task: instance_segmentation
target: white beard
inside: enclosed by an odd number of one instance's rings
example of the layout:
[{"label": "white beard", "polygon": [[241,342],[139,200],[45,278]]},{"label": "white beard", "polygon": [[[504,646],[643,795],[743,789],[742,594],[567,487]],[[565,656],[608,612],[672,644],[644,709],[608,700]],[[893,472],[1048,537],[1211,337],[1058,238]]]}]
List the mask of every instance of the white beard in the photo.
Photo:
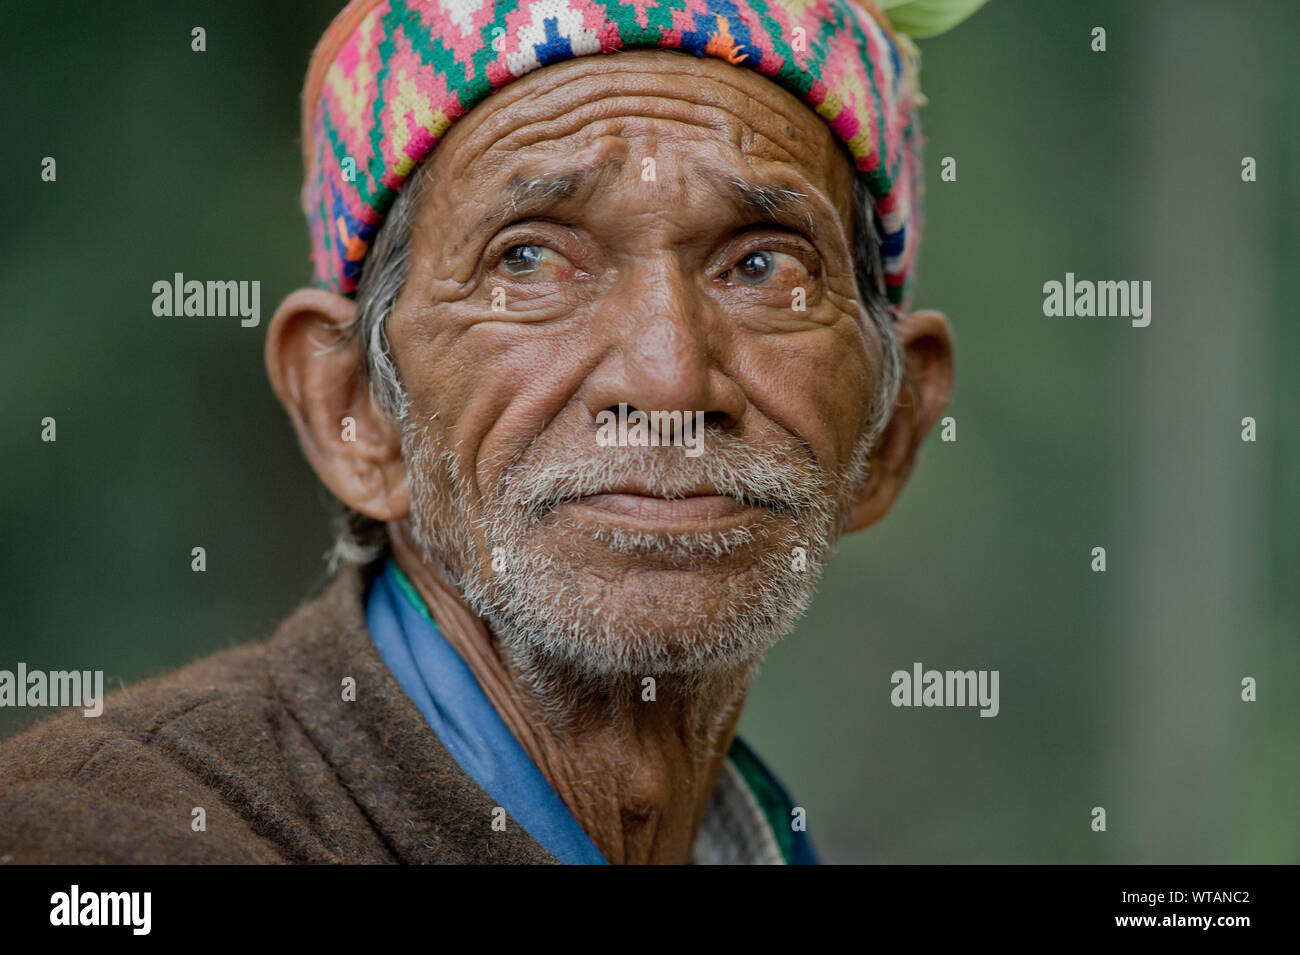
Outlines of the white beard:
[{"label": "white beard", "polygon": [[[669,681],[677,694],[732,693],[738,682],[747,685],[765,652],[792,628],[807,607],[856,493],[866,477],[872,436],[864,434],[844,472],[830,480],[807,448],[791,441],[783,448],[758,448],[725,431],[707,431],[704,455],[691,458],[674,448],[593,447],[590,454],[574,461],[572,452],[544,455],[533,445],[516,457],[495,489],[484,489],[483,515],[471,526],[471,485],[433,427],[408,421],[403,430],[403,451],[411,494],[411,530],[426,562],[444,569],[474,612],[485,620],[544,714],[558,721],[592,699],[632,699],[646,677]],[[732,498],[772,505],[763,520],[718,532],[656,533],[578,522],[554,511],[556,504],[610,489],[632,478],[658,496],[679,497],[703,483]],[[602,578],[574,549],[547,545],[547,538],[565,537],[608,550],[620,564],[636,558],[636,572]],[[629,577],[671,575],[664,586],[634,589]],[[672,586],[681,571],[693,572],[683,586]],[[486,553],[498,554],[496,571]]]}]

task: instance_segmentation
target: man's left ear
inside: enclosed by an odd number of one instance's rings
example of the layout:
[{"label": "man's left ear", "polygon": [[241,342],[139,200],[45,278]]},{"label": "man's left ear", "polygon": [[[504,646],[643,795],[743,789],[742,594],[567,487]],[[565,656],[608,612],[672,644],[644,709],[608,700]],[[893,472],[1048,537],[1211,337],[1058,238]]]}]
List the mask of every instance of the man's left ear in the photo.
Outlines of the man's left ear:
[{"label": "man's left ear", "polygon": [[953,346],[951,328],[945,316],[937,311],[917,311],[894,323],[893,327],[903,352],[905,374],[893,412],[872,454],[868,479],[859,493],[845,526],[845,533],[862,530],[878,522],[892,507],[908,478],[925,435],[938,420],[949,400],[954,378]]}]

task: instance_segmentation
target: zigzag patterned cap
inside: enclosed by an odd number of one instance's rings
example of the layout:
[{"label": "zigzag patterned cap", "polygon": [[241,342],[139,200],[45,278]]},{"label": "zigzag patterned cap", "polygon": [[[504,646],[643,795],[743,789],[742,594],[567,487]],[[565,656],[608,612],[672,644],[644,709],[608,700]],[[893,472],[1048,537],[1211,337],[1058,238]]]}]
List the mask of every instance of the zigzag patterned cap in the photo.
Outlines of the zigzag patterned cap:
[{"label": "zigzag patterned cap", "polygon": [[[315,283],[345,295],[354,295],[368,252],[392,202],[416,167],[431,153],[453,123],[508,82],[548,65],[586,55],[659,48],[717,57],[765,75],[807,103],[830,127],[868,181],[883,231],[884,269],[889,300],[905,309],[920,225],[921,175],[914,46],[896,34],[871,0],[536,0],[353,0],[330,25],[314,52],[303,93],[303,143],[306,174],[301,200],[310,226]],[[971,8],[973,0],[924,0],[923,5],[960,3]]]}]

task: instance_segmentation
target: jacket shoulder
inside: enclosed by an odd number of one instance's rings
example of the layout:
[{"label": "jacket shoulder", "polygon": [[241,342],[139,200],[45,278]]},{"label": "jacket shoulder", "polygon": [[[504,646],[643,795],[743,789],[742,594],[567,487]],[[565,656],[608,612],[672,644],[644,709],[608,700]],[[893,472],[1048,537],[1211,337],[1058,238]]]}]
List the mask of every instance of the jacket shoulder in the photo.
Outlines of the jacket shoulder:
[{"label": "jacket shoulder", "polygon": [[98,718],[67,710],[0,745],[0,861],[76,863],[405,862],[411,863],[558,862],[517,824],[500,833],[491,826],[495,803],[458,765],[391,674],[372,642],[365,620],[366,571],[356,567],[337,576],[323,594],[300,605],[269,640],[220,652],[169,674],[123,688],[106,697]]},{"label": "jacket shoulder", "polygon": [[87,718],[80,709],[68,710],[44,720],[0,744],[0,863],[241,863],[338,861],[345,850],[374,855],[374,846],[329,845],[320,833],[322,819],[337,832],[367,828],[315,747],[284,704],[272,672],[276,658],[289,650],[278,638],[217,652],[175,671],[106,694],[100,716]]},{"label": "jacket shoulder", "polygon": [[105,695],[100,716],[87,716],[78,708],[45,719],[0,745],[0,860],[27,863],[58,862],[273,861],[246,840],[205,840],[194,826],[201,817],[222,816],[219,794],[186,757],[207,748],[228,748],[244,721],[228,719],[240,711],[264,724],[273,711],[267,700],[263,644],[222,651],[181,669]]}]

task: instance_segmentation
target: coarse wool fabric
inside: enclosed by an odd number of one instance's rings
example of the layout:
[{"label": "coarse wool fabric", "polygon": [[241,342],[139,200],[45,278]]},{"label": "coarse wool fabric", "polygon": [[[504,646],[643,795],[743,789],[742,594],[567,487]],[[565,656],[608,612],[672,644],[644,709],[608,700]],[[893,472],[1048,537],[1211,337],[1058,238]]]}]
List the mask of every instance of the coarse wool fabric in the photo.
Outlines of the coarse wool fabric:
[{"label": "coarse wool fabric", "polygon": [[922,187],[916,75],[910,43],[900,41],[872,0],[536,0],[354,0],[334,19],[314,51],[303,92],[304,210],[309,223],[315,284],[346,295],[355,294],[367,254],[399,190],[457,120],[506,84],[539,68],[581,56],[637,49],[664,49],[717,58],[766,76],[808,104],[843,143],[854,167],[867,178],[881,230],[886,292],[897,313],[907,309],[921,223]]},{"label": "coarse wool fabric", "polygon": [[[106,695],[102,716],[88,719],[78,709],[55,715],[0,744],[0,863],[30,864],[453,863],[559,864],[513,818],[502,832],[492,830],[493,802],[455,762],[384,664],[366,630],[363,603],[367,574],[355,568],[341,573],[321,596],[301,606],[267,642],[226,650],[169,674]],[[343,699],[344,679],[355,679],[355,702]],[[204,809],[205,830],[194,829],[195,808]]]}]

